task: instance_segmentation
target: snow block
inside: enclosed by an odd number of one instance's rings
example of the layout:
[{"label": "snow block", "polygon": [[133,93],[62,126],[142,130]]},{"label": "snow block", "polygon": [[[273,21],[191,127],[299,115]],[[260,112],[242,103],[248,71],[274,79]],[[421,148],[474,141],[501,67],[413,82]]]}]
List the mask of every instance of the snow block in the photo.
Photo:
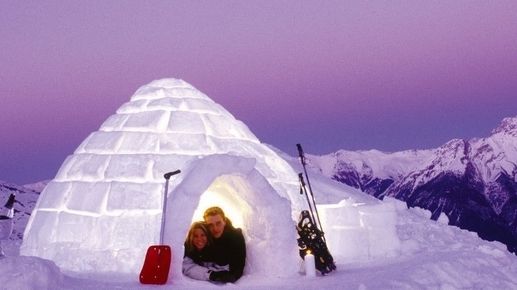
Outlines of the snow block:
[{"label": "snow block", "polygon": [[63,166],[68,168],[65,179],[68,180],[100,180],[104,178],[104,173],[111,157],[107,155],[87,154],[74,154],[70,159],[66,159],[69,164],[64,164]]},{"label": "snow block", "polygon": [[147,100],[134,100],[136,101],[131,101],[124,104],[115,112],[118,114],[127,114],[139,112],[144,111],[148,108],[148,104],[151,103]]},{"label": "snow block", "polygon": [[153,163],[152,158],[148,155],[136,155],[127,154],[123,155],[113,155],[110,160],[105,172],[105,178],[109,180],[123,181],[134,182],[143,182],[148,179],[151,175],[151,171]]},{"label": "snow block", "polygon": [[70,190],[72,186],[72,182],[65,182],[51,181],[46,187],[40,195],[38,202],[39,203],[38,208],[43,209],[58,209],[64,207],[69,195]]},{"label": "snow block", "polygon": [[215,153],[211,145],[207,141],[206,135],[202,134],[188,134],[169,133],[160,135],[160,153],[179,154],[193,155],[195,154],[204,155],[212,153]]},{"label": "snow block", "polygon": [[166,98],[162,98],[148,101],[148,107],[147,105],[148,110],[158,110],[158,109],[162,110],[171,111],[171,108],[175,108],[176,110],[183,111],[187,111],[187,110],[186,102],[184,98],[182,98],[164,97]]},{"label": "snow block", "polygon": [[[111,221],[113,224],[111,231],[113,233],[112,238],[107,245],[120,249],[128,249],[135,247],[141,250],[139,255],[143,258],[134,262],[137,266],[135,270],[140,267],[139,263],[143,263],[143,259],[148,246],[152,244],[159,244],[159,233],[161,226],[161,213],[155,214],[147,214],[137,215],[127,212],[120,215],[116,221]],[[128,237],[132,237],[129,240]]]},{"label": "snow block", "polygon": [[118,211],[116,210],[125,211],[139,209],[148,209],[161,210],[162,206],[163,196],[162,190],[163,186],[162,182],[158,184],[154,183],[140,183],[118,182],[113,182],[108,195],[107,206],[107,211]]},{"label": "snow block", "polygon": [[[238,138],[247,139],[249,135],[238,123],[236,120],[232,120],[230,116],[224,115],[219,115],[206,114],[202,115],[205,126],[206,134],[217,137],[222,138]],[[228,124],[223,127],[220,124]]]},{"label": "snow block", "polygon": [[97,182],[93,183],[87,182],[74,182],[69,192],[69,197],[67,198],[66,207],[67,209],[91,213],[101,214],[105,209],[106,203],[103,201],[107,198],[108,192],[110,189],[110,183],[104,182]]},{"label": "snow block", "polygon": [[374,257],[389,257],[397,255],[400,251],[400,241],[396,232],[397,218],[395,206],[391,203],[357,204],[352,201],[347,200],[343,200],[337,204],[318,205],[318,210],[329,248],[332,254],[343,258],[347,260],[353,260],[370,259]]},{"label": "snow block", "polygon": [[43,258],[48,258],[49,256],[47,251],[39,251],[39,247],[43,244],[50,245],[56,241],[56,226],[58,223],[58,212],[54,211],[49,211],[37,210],[32,213],[30,221],[26,228],[24,235],[23,243],[20,249],[25,255],[34,256],[40,256]]},{"label": "snow block", "polygon": [[357,207],[352,206],[340,203],[342,204],[328,205],[318,205],[318,211],[324,228],[331,227],[347,227],[354,228],[360,226],[360,215]]},{"label": "snow block", "polygon": [[[166,89],[158,87],[147,86],[139,89],[137,91],[133,97],[130,99],[133,101],[145,99],[144,100],[160,99],[165,97],[166,95]],[[170,89],[167,89],[169,95],[173,94],[172,93]]]},{"label": "snow block", "polygon": [[122,132],[108,132],[98,131],[91,134],[76,151],[76,153],[98,153],[103,154],[113,153],[117,152],[119,147],[122,136]]},{"label": "snow block", "polygon": [[[85,229],[92,229],[95,222],[95,217],[73,214],[66,212],[59,212],[58,217],[59,223],[56,224],[56,231],[55,242],[59,243],[64,242],[69,242],[88,241],[91,237],[90,231],[85,231]],[[91,242],[86,242],[86,244],[91,244]]]},{"label": "snow block", "polygon": [[206,99],[184,99],[186,100],[186,104],[187,110],[194,112],[208,114],[218,115],[222,115],[226,114],[224,108],[222,111],[219,106],[215,106],[213,101]]},{"label": "snow block", "polygon": [[379,228],[394,227],[397,223],[397,216],[395,207],[391,204],[382,203],[377,205],[373,205],[361,206],[359,211],[360,217],[360,222],[363,227]]},{"label": "snow block", "polygon": [[162,132],[166,129],[169,119],[170,112],[164,111],[146,111],[142,112],[130,114],[127,120],[124,125],[124,129],[128,131],[149,132]]},{"label": "snow block", "polygon": [[177,111],[172,111],[171,116],[167,129],[168,132],[179,133],[186,133],[201,134],[205,133],[205,127],[202,119],[199,114],[191,112]]},{"label": "snow block", "polygon": [[147,133],[139,132],[124,132],[117,150],[119,154],[131,154],[133,155],[137,153],[145,154],[156,153],[159,151],[159,135],[155,133],[145,132]]},{"label": "snow block", "polygon": [[369,259],[370,255],[369,253],[370,245],[369,233],[368,229],[357,227],[343,227],[335,226],[326,230],[326,237],[329,250],[336,260],[351,261],[357,261]]},{"label": "snow block", "polygon": [[116,114],[111,116],[100,126],[100,131],[117,131],[121,130],[129,117],[129,115],[127,114]]}]

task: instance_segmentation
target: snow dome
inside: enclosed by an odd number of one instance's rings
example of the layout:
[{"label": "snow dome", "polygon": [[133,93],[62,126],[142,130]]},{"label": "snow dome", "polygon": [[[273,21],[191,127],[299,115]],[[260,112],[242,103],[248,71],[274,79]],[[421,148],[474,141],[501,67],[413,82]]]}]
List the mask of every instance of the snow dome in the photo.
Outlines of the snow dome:
[{"label": "snow dome", "polygon": [[256,138],[243,123],[237,120],[221,106],[186,82],[174,79],[161,79],[139,88],[134,95],[103,123],[98,131],[91,133],[63,163],[56,176],[42,192],[25,232],[21,253],[52,260],[65,271],[85,273],[126,273],[137,278],[148,246],[159,243],[164,183],[163,173],[181,168],[182,173],[171,178],[169,186],[164,242],[173,248],[172,280],[180,278],[184,239],[192,221],[201,219],[201,214],[207,206],[221,206],[235,225],[243,229],[247,247],[247,263],[244,274],[254,275],[283,276],[296,274],[299,263],[294,220],[305,203],[299,193],[297,175],[285,161]]}]

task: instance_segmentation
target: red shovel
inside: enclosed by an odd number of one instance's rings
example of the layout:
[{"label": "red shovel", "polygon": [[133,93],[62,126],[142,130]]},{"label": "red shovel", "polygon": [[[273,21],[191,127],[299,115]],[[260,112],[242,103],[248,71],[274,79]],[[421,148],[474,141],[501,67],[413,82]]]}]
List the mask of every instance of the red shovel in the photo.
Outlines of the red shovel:
[{"label": "red shovel", "polygon": [[165,223],[168,187],[169,180],[171,176],[180,173],[180,169],[175,171],[166,173],[164,176],[165,180],[165,189],[163,201],[163,208],[160,235],[160,245],[153,245],[148,248],[146,256],[140,275],[140,282],[143,284],[164,284],[167,282],[171,261],[172,254],[170,246],[163,244],[163,239]]}]

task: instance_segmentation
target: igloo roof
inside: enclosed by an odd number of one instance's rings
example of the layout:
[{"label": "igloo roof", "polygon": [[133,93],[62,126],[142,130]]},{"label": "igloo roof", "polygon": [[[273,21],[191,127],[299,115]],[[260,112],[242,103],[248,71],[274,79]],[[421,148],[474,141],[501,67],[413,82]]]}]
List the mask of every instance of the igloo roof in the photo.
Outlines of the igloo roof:
[{"label": "igloo roof", "polygon": [[[189,159],[215,154],[231,154],[247,157],[260,157],[259,163],[270,166],[259,166],[261,173],[274,181],[292,170],[286,163],[278,162],[279,157],[270,149],[262,145],[252,132],[242,122],[237,120],[224,108],[183,80],[171,79],[161,79],[140,87],[128,102],[124,104],[102,124],[99,130],[90,134],[64,164],[55,179],[60,181],[71,180],[94,181],[146,181],[155,180],[161,182],[163,173],[170,169],[170,163],[182,167]],[[274,170],[269,169],[272,165]]]},{"label": "igloo roof", "polygon": [[[290,202],[293,214],[304,206],[298,192],[298,183],[296,174],[288,164],[267,146],[263,145],[243,123],[235,119],[229,112],[185,81],[174,79],[162,79],[150,83],[139,88],[132,97],[101,125],[99,130],[91,133],[63,163],[56,176],[48,185],[42,193],[27,227],[21,250],[22,254],[38,256],[56,261],[58,265],[72,271],[119,271],[123,269],[133,271],[138,267],[143,250],[159,237],[160,220],[162,211],[164,173],[176,169],[187,171],[208,156],[217,155],[226,155],[253,161],[253,167],[272,187],[277,194]],[[175,179],[176,185],[189,175],[185,172]],[[77,256],[81,256],[83,262],[78,263]]]},{"label": "igloo roof", "polygon": [[[163,154],[174,153],[188,154],[211,153],[219,152],[225,140],[238,140],[256,143],[260,143],[244,124],[236,119],[221,106],[187,83],[181,80],[171,79],[156,80],[138,89],[129,102],[125,103],[117,110],[116,114],[107,119],[97,132],[91,135],[78,149],[76,153],[90,152],[95,153]],[[183,146],[181,145],[194,144],[199,146]],[[106,139],[110,140],[109,144],[105,143]]]}]

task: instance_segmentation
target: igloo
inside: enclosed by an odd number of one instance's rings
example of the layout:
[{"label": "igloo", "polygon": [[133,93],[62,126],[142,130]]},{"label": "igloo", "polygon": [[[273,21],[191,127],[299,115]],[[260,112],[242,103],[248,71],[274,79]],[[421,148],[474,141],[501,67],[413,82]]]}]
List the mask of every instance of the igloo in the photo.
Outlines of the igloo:
[{"label": "igloo", "polygon": [[64,272],[81,273],[118,273],[137,278],[148,246],[159,243],[164,185],[163,173],[181,168],[182,173],[171,178],[167,195],[167,209],[164,242],[173,248],[172,279],[181,279],[181,263],[185,236],[192,221],[201,219],[201,213],[208,206],[217,205],[223,208],[235,225],[243,229],[247,247],[246,275],[285,276],[296,274],[299,266],[294,221],[305,203],[299,193],[297,175],[291,167],[273,151],[258,140],[243,123],[235,119],[229,112],[185,81],[174,79],[161,79],[140,87],[133,96],[102,124],[99,130],[90,134],[64,162],[55,177],[42,192],[25,231],[21,254],[40,257],[54,261]]}]

